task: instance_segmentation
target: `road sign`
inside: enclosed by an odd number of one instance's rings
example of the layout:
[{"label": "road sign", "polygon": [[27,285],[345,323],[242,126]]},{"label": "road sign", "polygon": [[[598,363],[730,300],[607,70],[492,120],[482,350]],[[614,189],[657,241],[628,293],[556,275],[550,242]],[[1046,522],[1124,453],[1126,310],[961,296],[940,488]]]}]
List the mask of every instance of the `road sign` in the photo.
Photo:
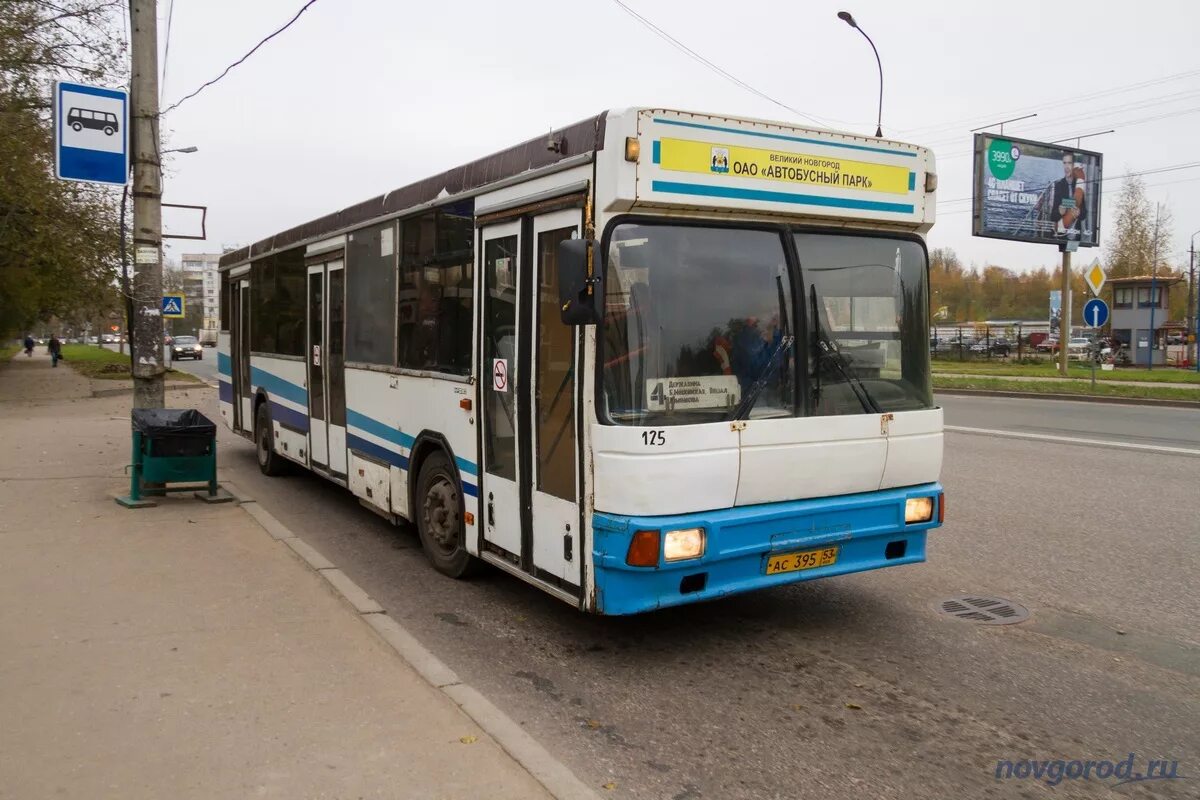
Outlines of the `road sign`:
[{"label": "road sign", "polygon": [[493,358],[493,390],[500,392],[507,392],[508,386],[508,363],[506,359],[500,358]]},{"label": "road sign", "polygon": [[1091,298],[1085,304],[1083,310],[1083,317],[1085,322],[1089,327],[1098,328],[1106,324],[1109,318],[1109,308],[1106,302],[1099,298]]},{"label": "road sign", "polygon": [[185,315],[185,296],[180,293],[175,295],[164,295],[162,299],[162,316],[165,318],[183,318]]},{"label": "road sign", "polygon": [[57,80],[54,85],[53,104],[56,177],[66,180],[122,185],[127,182],[129,171],[128,130],[128,96],[126,91],[110,89]]},{"label": "road sign", "polygon": [[1089,267],[1084,272],[1084,278],[1093,294],[1098,297],[1106,281],[1106,274],[1098,259],[1095,259]]}]

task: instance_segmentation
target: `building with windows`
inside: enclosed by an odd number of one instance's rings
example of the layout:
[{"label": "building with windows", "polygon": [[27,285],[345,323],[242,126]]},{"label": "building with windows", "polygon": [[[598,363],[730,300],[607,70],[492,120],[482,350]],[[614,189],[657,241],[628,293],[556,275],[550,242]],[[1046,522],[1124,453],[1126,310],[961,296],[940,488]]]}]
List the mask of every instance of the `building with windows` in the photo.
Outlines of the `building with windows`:
[{"label": "building with windows", "polygon": [[188,305],[202,309],[199,322],[200,329],[209,330],[218,330],[220,326],[219,317],[219,282],[217,268],[221,253],[203,253],[199,254],[182,254],[179,270]]},{"label": "building with windows", "polygon": [[1112,293],[1110,326],[1113,338],[1128,348],[1132,360],[1136,365],[1166,364],[1166,352],[1163,332],[1168,321],[1169,291],[1181,279],[1168,277],[1137,276],[1125,278],[1114,278],[1107,281]]}]

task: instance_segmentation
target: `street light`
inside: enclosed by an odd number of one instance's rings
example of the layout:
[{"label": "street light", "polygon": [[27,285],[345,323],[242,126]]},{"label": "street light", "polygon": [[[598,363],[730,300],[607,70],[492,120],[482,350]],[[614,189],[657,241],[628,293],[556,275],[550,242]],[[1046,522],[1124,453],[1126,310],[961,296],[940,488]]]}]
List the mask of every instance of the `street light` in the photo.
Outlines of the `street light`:
[{"label": "street light", "polygon": [[185,147],[163,150],[161,154],[176,153],[194,153],[198,151],[198,147],[194,146],[189,146]]},{"label": "street light", "polygon": [[877,49],[871,39],[858,24],[850,12],[846,11],[840,11],[836,16],[861,33],[871,46],[876,58],[879,71],[879,79],[880,83],[878,108],[876,137],[881,139],[882,135],[881,123],[883,88],[883,76],[881,63]]}]

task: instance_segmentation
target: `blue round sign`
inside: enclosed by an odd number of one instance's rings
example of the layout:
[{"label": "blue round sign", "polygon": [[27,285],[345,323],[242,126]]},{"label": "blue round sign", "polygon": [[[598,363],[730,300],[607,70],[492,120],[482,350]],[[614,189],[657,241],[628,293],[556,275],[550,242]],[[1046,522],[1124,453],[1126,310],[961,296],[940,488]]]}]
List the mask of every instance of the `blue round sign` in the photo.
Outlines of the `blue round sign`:
[{"label": "blue round sign", "polygon": [[1085,304],[1083,308],[1083,318],[1086,325],[1093,328],[1097,328],[1101,327],[1107,323],[1109,316],[1109,308],[1105,301],[1099,298],[1091,298]]}]

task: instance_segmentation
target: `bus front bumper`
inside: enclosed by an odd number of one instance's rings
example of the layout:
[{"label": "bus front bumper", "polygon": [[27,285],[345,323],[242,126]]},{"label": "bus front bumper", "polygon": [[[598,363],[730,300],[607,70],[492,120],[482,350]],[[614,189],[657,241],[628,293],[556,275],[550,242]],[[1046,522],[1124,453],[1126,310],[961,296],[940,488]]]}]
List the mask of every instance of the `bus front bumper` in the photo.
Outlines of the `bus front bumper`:
[{"label": "bus front bumper", "polygon": [[[910,487],[835,497],[784,502],[669,516],[633,517],[597,512],[593,516],[596,612],[611,615],[631,614],[774,586],[924,561],[927,530],[940,526],[942,487],[937,482]],[[705,550],[700,557],[672,562],[664,561],[661,550],[657,567],[631,566],[625,562],[634,532],[650,530],[663,532],[697,527],[705,530]],[[772,557],[811,551],[825,551],[837,547],[833,563],[790,571],[767,573]],[[929,522],[905,524],[905,509],[908,498],[934,497],[934,508]]]}]

